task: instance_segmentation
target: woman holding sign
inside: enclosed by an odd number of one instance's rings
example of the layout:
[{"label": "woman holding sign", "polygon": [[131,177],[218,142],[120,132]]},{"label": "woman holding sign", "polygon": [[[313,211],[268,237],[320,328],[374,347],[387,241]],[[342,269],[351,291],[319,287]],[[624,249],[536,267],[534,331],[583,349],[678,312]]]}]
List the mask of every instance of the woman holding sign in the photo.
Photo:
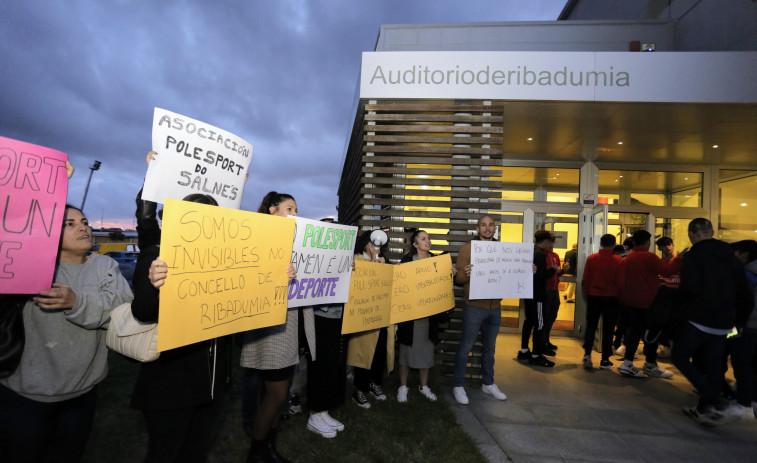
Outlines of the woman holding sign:
[{"label": "woman holding sign", "polygon": [[[382,401],[387,398],[382,389],[383,376],[385,366],[391,373],[394,365],[394,344],[395,324],[388,327],[370,330],[354,334],[350,339],[348,350],[347,363],[354,367],[354,381],[355,389],[352,398],[355,403],[362,408],[368,409],[372,406],[367,397],[369,393],[376,399]],[[380,248],[374,246],[370,239],[372,231],[368,230],[361,234],[356,243],[354,260],[384,263],[384,258],[380,256]]]},{"label": "woman holding sign", "polygon": [[[156,361],[141,364],[131,399],[131,407],[142,411],[147,426],[148,436],[147,462],[205,461],[210,449],[218,411],[230,381],[231,354],[229,337],[222,337],[192,344],[162,352]],[[159,258],[161,234],[157,218],[157,203],[141,199],[141,190],[136,197],[136,211],[138,243],[140,249],[133,280],[135,296],[131,306],[132,313],[137,320],[150,323],[158,321],[160,289],[168,276],[167,263]],[[185,197],[185,201],[217,206],[217,202],[213,197],[203,194],[192,194]],[[151,152],[146,160],[149,164],[155,153]]]},{"label": "woman holding sign", "polygon": [[[265,388],[265,395],[257,410],[252,425],[252,439],[247,458],[247,462],[290,462],[278,454],[275,444],[275,440],[280,418],[280,411],[289,400],[289,390],[295,367],[299,362],[299,337],[300,309],[287,310],[286,324],[253,330],[246,333],[240,362],[242,367],[252,369],[256,375],[262,378]],[[258,210],[259,213],[275,215],[284,217],[297,215],[297,205],[292,195],[271,191],[264,197]],[[312,308],[302,308],[302,322],[310,351],[315,356],[315,332]],[[291,281],[295,276],[295,269],[290,265],[286,271]]]},{"label": "woman holding sign", "polygon": [[[399,367],[400,386],[397,393],[397,400],[402,403],[407,402],[407,381],[410,368],[418,369],[420,378],[419,392],[430,401],[436,401],[437,397],[428,386],[429,369],[434,365],[434,347],[438,340],[438,324],[440,320],[447,313],[442,313],[434,316],[418,319],[398,324],[397,333],[400,344]],[[400,263],[406,263],[434,256],[430,251],[431,245],[430,238],[427,232],[423,230],[416,230],[410,237],[411,251],[401,259]],[[453,266],[453,276],[456,270]]]},{"label": "woman holding sign", "polygon": [[92,230],[80,209],[66,205],[54,282],[51,288],[26,301],[22,314],[25,333],[25,345],[20,362],[14,373],[0,381],[0,459],[6,462],[79,461],[82,457],[94,419],[97,396],[97,385],[106,377],[108,352],[105,342],[105,328],[113,308],[132,299],[131,291],[114,260],[106,256],[89,253],[92,247]]}]

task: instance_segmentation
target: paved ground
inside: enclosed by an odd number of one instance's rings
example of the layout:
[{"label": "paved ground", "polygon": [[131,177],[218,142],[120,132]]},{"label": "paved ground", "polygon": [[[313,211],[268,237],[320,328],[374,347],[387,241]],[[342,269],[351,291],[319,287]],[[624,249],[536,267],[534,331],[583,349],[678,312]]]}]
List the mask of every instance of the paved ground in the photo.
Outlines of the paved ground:
[{"label": "paved ground", "polygon": [[[682,413],[682,407],[696,404],[696,398],[689,384],[666,359],[659,363],[677,374],[671,379],[648,378],[640,379],[623,377],[616,371],[621,360],[614,358],[615,368],[608,370],[585,371],[580,363],[583,353],[579,340],[571,338],[552,338],[559,347],[554,368],[533,367],[514,359],[520,343],[520,336],[500,334],[498,338],[494,380],[509,399],[501,403],[476,388],[467,388],[470,405],[458,405],[448,389],[443,396],[452,404],[459,421],[474,438],[491,462],[720,462],[757,462],[757,420],[731,423],[718,428],[703,428]],[[595,351],[594,359],[595,367],[601,358]],[[636,360],[637,369],[643,367],[643,360]]]}]

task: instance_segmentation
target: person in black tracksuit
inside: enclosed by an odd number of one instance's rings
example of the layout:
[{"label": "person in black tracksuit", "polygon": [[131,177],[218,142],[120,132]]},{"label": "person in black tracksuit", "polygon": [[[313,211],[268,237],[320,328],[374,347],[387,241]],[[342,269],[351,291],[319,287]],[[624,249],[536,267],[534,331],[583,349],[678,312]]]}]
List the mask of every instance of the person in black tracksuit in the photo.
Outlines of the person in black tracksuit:
[{"label": "person in black tracksuit", "polygon": [[[517,354],[519,360],[527,360],[531,364],[536,366],[553,367],[555,363],[544,357],[545,345],[544,332],[545,324],[543,306],[546,296],[546,288],[547,280],[559,270],[555,267],[547,267],[547,261],[544,249],[550,242],[554,242],[554,236],[551,232],[542,229],[535,232],[534,237],[535,246],[534,255],[534,263],[536,270],[533,276],[533,299],[524,299],[525,313],[525,320],[523,325],[521,350]],[[529,352],[528,343],[533,330],[533,351]]]}]

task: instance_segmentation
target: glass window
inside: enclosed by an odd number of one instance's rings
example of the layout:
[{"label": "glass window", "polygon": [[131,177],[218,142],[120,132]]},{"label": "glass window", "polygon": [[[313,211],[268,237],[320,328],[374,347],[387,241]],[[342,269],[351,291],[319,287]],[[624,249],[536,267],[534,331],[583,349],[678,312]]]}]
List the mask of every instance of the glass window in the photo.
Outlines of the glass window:
[{"label": "glass window", "polygon": [[[580,169],[554,168],[524,167],[491,167],[492,175],[491,180],[502,180],[502,200],[558,202],[577,204],[579,200],[579,185]],[[501,175],[494,177],[496,171],[500,171]]]},{"label": "glass window", "polygon": [[718,238],[731,242],[749,239],[757,239],[757,172],[750,171],[720,170],[719,194],[720,198],[720,208],[718,232]]},{"label": "glass window", "polygon": [[600,203],[631,205],[632,204],[642,204],[652,206],[702,207],[702,190],[703,174],[699,172],[665,172],[641,171],[600,170],[598,190]]}]

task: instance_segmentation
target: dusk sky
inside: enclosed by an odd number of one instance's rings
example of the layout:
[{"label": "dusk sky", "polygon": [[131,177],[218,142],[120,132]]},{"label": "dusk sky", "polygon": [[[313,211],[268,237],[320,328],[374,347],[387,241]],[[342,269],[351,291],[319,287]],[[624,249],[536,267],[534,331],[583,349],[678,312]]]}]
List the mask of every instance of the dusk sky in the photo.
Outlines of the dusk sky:
[{"label": "dusk sky", "polygon": [[66,152],[77,170],[70,183],[68,202],[80,206],[89,174],[88,166],[98,159],[103,167],[94,173],[84,211],[94,226],[133,228],[134,199],[146,173],[145,155],[150,149],[154,107],[160,107],[227,130],[250,142],[255,147],[241,208],[255,211],[263,195],[272,189],[294,195],[301,216],[317,219],[336,214],[337,193],[345,146],[354,116],[353,109],[362,51],[373,51],[381,24],[408,24],[556,20],[566,0],[507,0],[493,1],[393,0],[167,1],[163,2],[42,0],[29,2],[5,2],[0,8],[0,135]]}]

